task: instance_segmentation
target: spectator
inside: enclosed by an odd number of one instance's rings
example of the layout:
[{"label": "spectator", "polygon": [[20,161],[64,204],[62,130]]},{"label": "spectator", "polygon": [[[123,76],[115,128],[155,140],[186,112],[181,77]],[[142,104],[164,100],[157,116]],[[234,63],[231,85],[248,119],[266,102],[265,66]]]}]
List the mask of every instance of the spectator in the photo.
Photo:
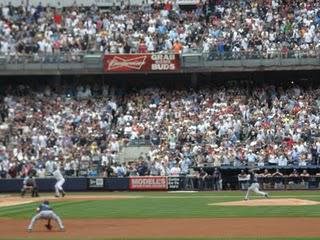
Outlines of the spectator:
[{"label": "spectator", "polygon": [[179,166],[179,164],[177,164],[171,168],[170,171],[170,175],[173,176],[179,176],[181,172],[181,170]]},{"label": "spectator", "polygon": [[300,174],[301,180],[301,182],[305,189],[309,189],[309,185],[310,175],[307,171],[308,170],[302,170],[304,171]]},{"label": "spectator", "polygon": [[263,189],[270,189],[271,187],[271,176],[273,176],[269,173],[268,169],[264,169],[264,172],[260,174],[261,179],[262,177]]},{"label": "spectator", "polygon": [[293,171],[289,176],[289,181],[288,183],[290,188],[296,188],[299,183],[300,183],[300,179],[298,171],[295,169],[293,169]]},{"label": "spectator", "polygon": [[214,168],[214,173],[213,171],[212,178],[213,190],[219,191],[222,190],[222,177],[220,172],[218,168]]},{"label": "spectator", "polygon": [[198,189],[201,190],[205,190],[207,187],[207,181],[208,173],[206,171],[205,172],[203,168],[200,168],[198,175]]},{"label": "spectator", "polygon": [[242,171],[238,174],[238,180],[240,184],[240,189],[242,190],[246,190],[248,187],[248,175],[244,170],[240,170]]},{"label": "spectator", "polygon": [[272,176],[274,183],[274,189],[283,189],[284,186],[283,181],[283,175],[278,168],[277,170],[276,168],[276,172],[273,173]]}]

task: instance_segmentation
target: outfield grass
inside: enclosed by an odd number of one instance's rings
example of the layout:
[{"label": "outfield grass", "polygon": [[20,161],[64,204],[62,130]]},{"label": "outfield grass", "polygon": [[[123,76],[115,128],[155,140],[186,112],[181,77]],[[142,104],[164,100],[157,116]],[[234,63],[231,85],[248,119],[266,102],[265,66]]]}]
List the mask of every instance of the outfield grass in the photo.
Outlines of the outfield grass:
[{"label": "outfield grass", "polygon": [[[283,206],[251,207],[227,206],[229,207],[219,206],[209,206],[208,204],[212,203],[243,200],[244,192],[210,192],[188,193],[147,192],[123,192],[121,193],[100,193],[108,195],[130,195],[139,196],[142,198],[130,199],[104,200],[93,200],[51,202],[57,213],[65,219],[114,218],[177,218],[232,217],[320,217],[320,205],[308,206]],[[0,218],[6,218],[29,219],[34,210],[38,204],[34,203],[17,206],[7,207],[0,208]],[[283,191],[281,192],[271,192],[270,196],[273,198],[297,198],[318,201],[320,202],[320,193],[317,191]],[[98,193],[91,193],[95,195]]]},{"label": "outfield grass", "polygon": [[[294,206],[290,207],[280,206],[256,207],[244,207],[230,206],[226,207],[220,206],[209,206],[208,204],[213,203],[242,200],[244,196],[245,192],[209,192],[187,193],[147,192],[130,192],[98,193],[87,193],[85,194],[100,195],[122,195],[139,196],[139,198],[131,199],[103,200],[60,201],[51,203],[56,212],[64,219],[121,218],[202,218],[206,217],[213,218],[217,217],[221,218],[234,217],[320,217],[320,205],[310,206]],[[0,218],[23,219],[29,219],[34,213],[37,203],[16,206],[0,208]],[[320,201],[320,192],[316,191],[283,191],[279,192],[270,192],[271,198],[297,198],[316,201]],[[297,238],[199,238],[178,238],[180,240],[188,240],[192,239],[205,240],[213,239],[230,240],[311,240],[320,239],[320,235],[318,238],[309,238],[305,237]],[[151,238],[114,238],[113,240],[127,239],[134,240],[146,240]],[[152,240],[176,240],[177,238],[152,238]],[[85,193],[75,193],[72,195],[83,194]],[[56,238],[45,238],[47,239],[56,240]],[[30,238],[34,240],[42,238]],[[20,240],[19,238],[11,238],[13,239]],[[251,197],[256,199],[261,197]],[[94,239],[92,238],[82,238],[85,239]],[[111,240],[109,237],[105,239]]]},{"label": "outfield grass", "polygon": [[[196,240],[245,240],[319,240],[319,238],[310,238],[306,237],[294,238],[296,237],[290,238],[264,238],[257,238],[247,237],[245,238],[150,238],[105,238],[105,240]],[[104,238],[83,238],[83,240],[104,240]],[[27,240],[24,238],[8,238],[10,239],[5,239],[8,240]],[[43,238],[32,238],[32,240],[43,240]],[[46,238],[46,240],[57,240],[57,238]],[[80,240],[77,238],[78,239],[67,238],[65,239],[72,240]],[[65,238],[59,238],[59,240],[63,239]]]}]

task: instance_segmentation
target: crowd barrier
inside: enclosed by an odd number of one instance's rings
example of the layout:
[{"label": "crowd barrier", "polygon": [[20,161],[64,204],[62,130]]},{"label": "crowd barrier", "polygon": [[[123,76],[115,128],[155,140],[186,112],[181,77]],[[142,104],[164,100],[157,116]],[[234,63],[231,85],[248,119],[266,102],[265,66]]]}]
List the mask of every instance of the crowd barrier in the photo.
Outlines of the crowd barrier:
[{"label": "crowd barrier", "polygon": [[[107,178],[99,177],[71,177],[67,178],[63,188],[68,192],[95,191],[151,191],[155,190],[162,191],[177,191],[181,190],[188,191],[239,190],[239,189],[243,190],[247,189],[249,185],[249,181],[245,179],[240,179],[236,176],[223,177],[222,179],[218,179],[214,178],[210,175],[203,179],[196,176],[172,176],[168,177],[164,176],[153,176],[131,177],[118,178],[114,177]],[[309,177],[291,177],[287,176],[279,177],[259,177],[258,179],[261,189],[271,190],[272,189],[278,190],[303,189],[318,189],[320,185],[320,176],[313,175]],[[19,192],[22,187],[23,179],[0,179],[0,193],[6,193]],[[54,191],[55,179],[51,178],[37,178],[36,181],[40,192],[50,192]]]},{"label": "crowd barrier", "polygon": [[[263,177],[259,177],[258,180],[262,189],[269,190],[273,190],[271,189],[277,190],[286,189],[284,190],[305,189],[318,189],[320,185],[320,176],[318,175],[311,175],[309,176],[283,176]],[[240,183],[240,187],[241,189],[241,185]]]}]

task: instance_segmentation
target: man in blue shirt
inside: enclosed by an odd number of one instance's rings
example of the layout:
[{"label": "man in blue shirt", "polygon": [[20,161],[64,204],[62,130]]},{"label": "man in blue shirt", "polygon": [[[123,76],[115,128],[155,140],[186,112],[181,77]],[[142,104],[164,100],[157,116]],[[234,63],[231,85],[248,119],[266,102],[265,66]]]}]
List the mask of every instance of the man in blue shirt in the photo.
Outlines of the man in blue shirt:
[{"label": "man in blue shirt", "polygon": [[28,232],[31,232],[33,228],[33,226],[37,220],[42,219],[48,220],[48,223],[45,225],[48,230],[50,230],[52,229],[51,220],[55,220],[58,224],[60,228],[61,231],[64,231],[64,226],[60,218],[52,209],[49,205],[49,203],[46,199],[37,209],[37,214],[32,218],[31,222],[28,227]]}]

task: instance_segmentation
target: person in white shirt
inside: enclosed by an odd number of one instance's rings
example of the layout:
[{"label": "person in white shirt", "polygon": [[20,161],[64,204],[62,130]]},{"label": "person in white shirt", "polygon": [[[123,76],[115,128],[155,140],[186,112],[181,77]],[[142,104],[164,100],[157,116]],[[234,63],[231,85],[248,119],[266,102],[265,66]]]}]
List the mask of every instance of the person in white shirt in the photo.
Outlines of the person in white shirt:
[{"label": "person in white shirt", "polygon": [[65,181],[64,177],[63,176],[60,171],[59,167],[56,167],[55,172],[54,170],[53,175],[57,181],[55,185],[55,197],[60,197],[60,192],[61,194],[61,196],[64,197],[65,195],[65,193],[62,187]]},{"label": "person in white shirt", "polygon": [[179,176],[181,172],[181,170],[178,164],[175,165],[177,166],[172,167],[170,170],[170,175],[173,176]]}]

